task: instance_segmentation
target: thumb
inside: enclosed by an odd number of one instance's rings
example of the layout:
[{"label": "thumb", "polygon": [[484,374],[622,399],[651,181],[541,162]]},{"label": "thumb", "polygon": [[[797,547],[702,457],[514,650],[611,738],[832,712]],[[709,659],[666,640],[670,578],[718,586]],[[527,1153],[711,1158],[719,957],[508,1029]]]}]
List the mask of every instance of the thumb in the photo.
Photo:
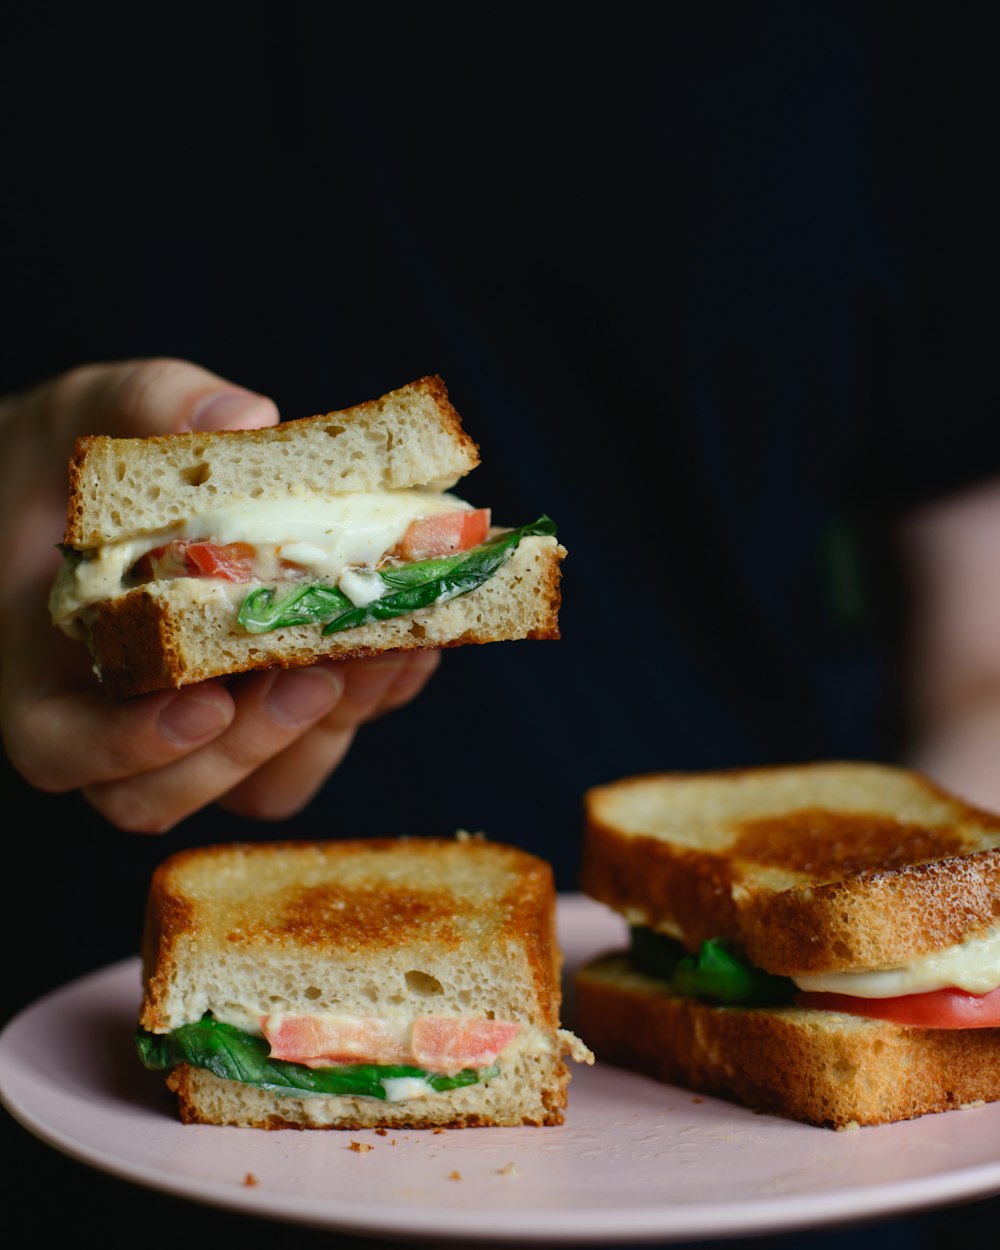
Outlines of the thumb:
[{"label": "thumb", "polygon": [[53,407],[57,420],[70,424],[63,432],[67,436],[101,433],[119,437],[148,436],[180,432],[228,429],[254,429],[275,425],[280,417],[273,400],[233,383],[193,363],[171,358],[153,358],[84,366],[58,378]]},{"label": "thumb", "polygon": [[60,558],[56,548],[66,526],[67,465],[77,437],[86,435],[145,436],[218,428],[251,429],[276,425],[279,417],[274,402],[187,361],[155,358],[78,367],[40,384],[27,393],[0,400],[0,499],[0,545],[5,553],[3,598],[23,580],[53,574]]}]

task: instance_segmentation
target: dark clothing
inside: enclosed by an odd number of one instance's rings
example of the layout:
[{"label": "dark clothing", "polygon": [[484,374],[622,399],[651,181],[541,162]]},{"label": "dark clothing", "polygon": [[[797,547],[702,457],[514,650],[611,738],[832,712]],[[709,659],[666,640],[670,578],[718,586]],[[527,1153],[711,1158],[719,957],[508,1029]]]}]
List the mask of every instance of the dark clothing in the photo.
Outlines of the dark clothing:
[{"label": "dark clothing", "polygon": [[455,649],[417,702],[366,728],[322,795],[287,825],[257,827],[209,810],[157,841],[112,832],[75,797],[23,797],[47,821],[46,892],[65,918],[45,967],[28,971],[21,999],[135,948],[147,872],[179,846],[240,837],[441,834],[476,828],[550,858],[562,890],[575,888],[584,789],[628,773],[848,757],[898,761],[907,747],[899,693],[905,601],[892,560],[892,526],[905,510],[1000,469],[994,351],[998,170],[994,10],[958,4],[708,4],[594,11],[569,6],[368,6],[248,4],[163,7],[140,31],[115,30],[91,10],[9,15],[4,75],[8,178],[2,243],[6,324],[1,386],[12,391],[79,362],[150,355],[183,356],[275,398],[286,418],[347,406],[434,371],[443,376],[484,461],[459,489],[503,525],[550,513],[566,546],[561,641]]}]

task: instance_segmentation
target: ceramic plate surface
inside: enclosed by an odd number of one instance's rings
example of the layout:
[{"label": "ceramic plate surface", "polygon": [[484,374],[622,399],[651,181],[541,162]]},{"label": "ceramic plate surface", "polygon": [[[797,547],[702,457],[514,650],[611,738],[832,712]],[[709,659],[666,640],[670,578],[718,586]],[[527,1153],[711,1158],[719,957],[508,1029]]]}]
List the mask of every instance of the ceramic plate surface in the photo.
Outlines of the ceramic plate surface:
[{"label": "ceramic plate surface", "polygon": [[[140,1068],[130,1039],[140,996],[140,961],[133,959],[109,966],[47,995],[15,1017],[0,1036],[0,1099],[18,1121],[47,1144],[95,1168],[150,1188],[247,1214],[375,1237],[463,1242],[634,1243],[773,1233],[884,1217],[1000,1193],[1000,1103],[841,1134],[762,1115],[603,1065],[575,1065],[566,1120],[562,1127],[448,1131],[272,1132],[179,1124],[160,1075]],[[559,920],[568,988],[580,962],[625,940],[624,925],[606,909],[579,895],[560,897]],[[568,991],[564,1021],[572,1027],[572,995]]]}]

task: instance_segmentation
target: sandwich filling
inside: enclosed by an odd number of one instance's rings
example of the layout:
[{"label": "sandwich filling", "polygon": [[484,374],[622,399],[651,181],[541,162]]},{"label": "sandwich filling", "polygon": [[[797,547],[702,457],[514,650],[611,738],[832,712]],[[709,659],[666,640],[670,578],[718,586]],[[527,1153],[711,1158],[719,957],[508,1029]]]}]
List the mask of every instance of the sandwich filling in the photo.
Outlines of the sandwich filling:
[{"label": "sandwich filling", "polygon": [[232,598],[239,628],[253,634],[301,624],[319,624],[328,633],[410,612],[469,592],[497,571],[527,534],[556,534],[552,522],[546,517],[518,529],[491,532],[490,509],[476,508],[453,494],[418,490],[396,490],[232,505],[196,515],[165,530],[107,544],[82,553],[68,548],[49,600],[53,621],[73,637],[84,637],[88,612],[102,603],[136,590],[182,579],[213,579]]},{"label": "sandwich filling", "polygon": [[[517,1022],[484,1018],[446,1017],[366,1017],[347,1014],[287,1012],[262,1016],[253,1032],[208,1013],[200,1020],[159,1035],[140,1029],[134,1041],[147,1068],[168,1069],[183,1063],[205,1069],[222,1079],[235,1080],[293,1097],[340,1096],[370,1097],[392,1102],[404,1101],[487,1081],[500,1073],[500,1064],[518,1051],[540,1054],[554,1054],[554,1044],[537,1029]],[[558,1029],[555,1043],[581,1061],[592,1062],[593,1057],[573,1034]]]},{"label": "sandwich filling", "polygon": [[680,942],[643,926],[632,927],[632,964],[641,972],[667,982],[672,992],[720,1004],[748,1006],[797,1006],[860,1015],[929,1028],[1000,1027],[1000,930],[993,930],[940,951],[927,953],[894,968],[795,977],[775,976],[749,964],[722,938],[703,943],[697,955],[689,954]]}]

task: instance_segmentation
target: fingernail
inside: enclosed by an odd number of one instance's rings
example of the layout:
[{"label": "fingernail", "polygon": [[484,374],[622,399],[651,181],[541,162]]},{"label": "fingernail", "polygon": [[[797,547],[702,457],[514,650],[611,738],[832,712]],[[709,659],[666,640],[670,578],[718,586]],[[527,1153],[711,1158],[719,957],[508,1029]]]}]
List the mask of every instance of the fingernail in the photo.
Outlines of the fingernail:
[{"label": "fingernail", "polygon": [[215,431],[225,429],[256,429],[268,424],[274,412],[274,406],[271,400],[248,391],[238,390],[228,390],[209,396],[196,407],[191,418],[192,430]]},{"label": "fingernail", "polygon": [[158,719],[159,729],[163,736],[178,746],[186,746],[217,736],[228,724],[230,719],[225,710],[213,701],[202,699],[192,695],[181,695],[165,706]]},{"label": "fingernail", "polygon": [[311,668],[284,672],[277,677],[266,697],[266,709],[273,720],[286,727],[295,727],[314,720],[334,706],[343,691],[343,682],[339,675],[322,668]]}]

